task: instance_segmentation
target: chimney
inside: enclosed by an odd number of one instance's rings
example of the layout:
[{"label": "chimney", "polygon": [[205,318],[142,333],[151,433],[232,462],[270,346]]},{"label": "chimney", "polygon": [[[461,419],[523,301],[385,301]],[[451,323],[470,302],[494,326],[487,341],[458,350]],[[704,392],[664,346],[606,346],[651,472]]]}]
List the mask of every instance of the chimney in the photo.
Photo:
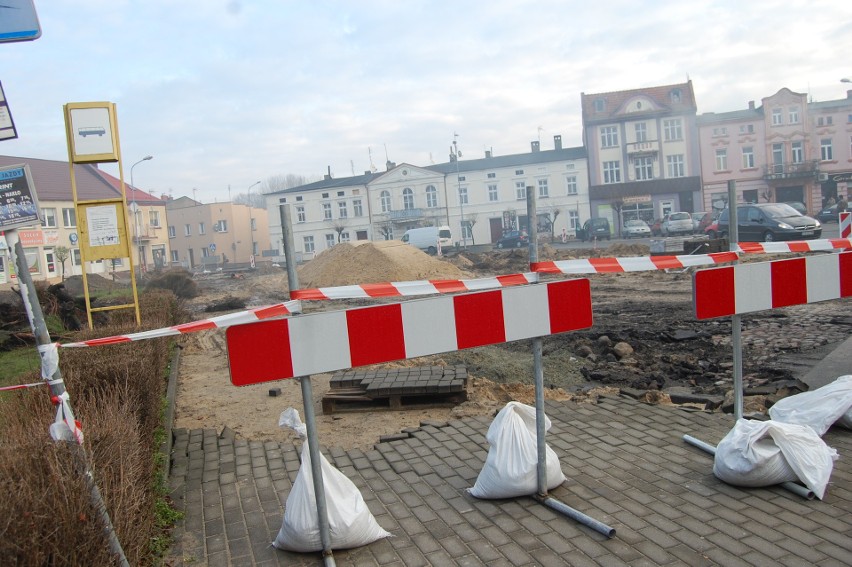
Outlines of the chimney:
[{"label": "chimney", "polygon": [[554,147],[557,151],[562,149],[562,140],[561,135],[554,135]]},{"label": "chimney", "polygon": [[365,170],[364,173],[364,175],[369,175],[373,172],[370,170]]},{"label": "chimney", "polygon": [[396,163],[389,160],[386,163],[386,170],[389,171],[395,167],[396,167]]},{"label": "chimney", "polygon": [[327,173],[328,174],[324,175],[324,180],[331,180],[332,178],[330,167],[331,166],[327,166]]},{"label": "chimney", "polygon": [[532,141],[531,144],[531,151],[534,153],[539,152],[540,148],[540,142],[538,141]]},{"label": "chimney", "polygon": [[749,101],[749,110],[754,110],[755,108],[755,102],[752,100],[753,101]]}]

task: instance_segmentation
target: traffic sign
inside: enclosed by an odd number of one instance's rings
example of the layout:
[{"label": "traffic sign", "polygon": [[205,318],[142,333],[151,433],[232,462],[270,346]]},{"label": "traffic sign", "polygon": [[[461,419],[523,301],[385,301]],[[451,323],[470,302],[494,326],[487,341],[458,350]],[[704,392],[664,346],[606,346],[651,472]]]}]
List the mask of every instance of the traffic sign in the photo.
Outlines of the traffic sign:
[{"label": "traffic sign", "polygon": [[216,245],[215,243],[211,243],[208,247],[211,253],[216,251]]},{"label": "traffic sign", "polygon": [[0,42],[6,42],[29,41],[37,39],[41,36],[41,31],[33,0],[4,0],[0,6]]}]

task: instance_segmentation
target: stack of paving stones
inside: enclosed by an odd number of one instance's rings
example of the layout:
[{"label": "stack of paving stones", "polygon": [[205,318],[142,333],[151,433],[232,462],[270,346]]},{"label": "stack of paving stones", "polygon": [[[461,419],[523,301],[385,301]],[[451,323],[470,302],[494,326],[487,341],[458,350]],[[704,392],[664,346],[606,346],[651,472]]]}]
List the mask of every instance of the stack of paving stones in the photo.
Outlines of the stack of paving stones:
[{"label": "stack of paving stones", "polygon": [[[469,495],[489,451],[485,436],[492,419],[486,416],[420,426],[401,439],[377,444],[372,451],[323,449],[323,454],[356,485],[379,524],[395,536],[355,549],[333,551],[337,566],[555,565],[592,566],[665,566],[850,565],[852,548],[852,432],[833,427],[823,439],[839,453],[824,500],[809,501],[779,487],[744,488],[727,485],[712,476],[713,457],[683,441],[684,433],[716,446],[733,425],[730,415],[643,404],[625,397],[602,397],[597,405],[547,401],[545,410],[552,423],[546,441],[558,456],[567,480],[549,496],[617,530],[611,540],[528,497],[482,501]],[[281,552],[269,547],[281,525],[284,505],[299,468],[299,449],[290,442],[240,440],[229,431],[176,430],[171,478],[173,501],[186,515],[175,531],[176,542],[165,564],[221,566],[323,565],[320,554]]]},{"label": "stack of paving stones", "polygon": [[464,365],[454,366],[426,366],[373,370],[349,370],[336,372],[330,380],[329,391],[323,399],[324,412],[345,411],[349,408],[363,410],[365,401],[381,401],[386,403],[365,406],[371,409],[389,408],[397,409],[409,406],[446,402],[460,403],[466,400],[467,372]]}]

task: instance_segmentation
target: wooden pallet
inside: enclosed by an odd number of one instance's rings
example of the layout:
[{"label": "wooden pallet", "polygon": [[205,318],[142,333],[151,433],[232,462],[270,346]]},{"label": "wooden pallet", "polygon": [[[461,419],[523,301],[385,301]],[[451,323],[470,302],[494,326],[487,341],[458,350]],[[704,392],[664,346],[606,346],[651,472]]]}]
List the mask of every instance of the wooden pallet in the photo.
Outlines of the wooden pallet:
[{"label": "wooden pallet", "polygon": [[366,411],[421,409],[440,407],[452,407],[466,401],[467,397],[466,391],[461,391],[442,393],[414,394],[407,394],[403,393],[372,397],[365,395],[365,389],[358,387],[350,388],[337,388],[329,390],[322,400],[322,409],[324,414]]}]

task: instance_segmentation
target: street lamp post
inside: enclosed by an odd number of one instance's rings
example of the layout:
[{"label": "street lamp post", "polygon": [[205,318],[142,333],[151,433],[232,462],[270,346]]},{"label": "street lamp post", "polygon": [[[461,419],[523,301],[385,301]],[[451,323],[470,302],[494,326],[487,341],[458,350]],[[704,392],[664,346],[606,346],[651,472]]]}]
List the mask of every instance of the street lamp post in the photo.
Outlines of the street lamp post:
[{"label": "street lamp post", "polygon": [[[456,164],[457,182],[457,194],[459,199],[460,209],[460,222],[462,241],[462,245],[466,250],[466,236],[464,220],[464,200],[461,193],[460,171],[459,160],[461,154],[457,146],[457,140],[454,139],[452,149]],[[458,136],[458,135],[454,133],[454,138]]]},{"label": "street lamp post", "polygon": [[262,181],[257,181],[248,187],[247,192],[247,198],[249,210],[249,221],[250,219],[249,228],[250,257],[254,254],[253,226],[253,217],[251,200],[250,193],[251,189],[255,186],[259,185]]},{"label": "street lamp post", "polygon": [[132,165],[130,169],[131,186],[132,198],[131,209],[134,215],[133,227],[134,235],[134,244],[137,249],[137,263],[141,264],[142,257],[139,251],[139,231],[138,208],[135,197],[135,186],[133,176],[133,171],[137,164],[153,159],[153,156],[147,155]]}]

